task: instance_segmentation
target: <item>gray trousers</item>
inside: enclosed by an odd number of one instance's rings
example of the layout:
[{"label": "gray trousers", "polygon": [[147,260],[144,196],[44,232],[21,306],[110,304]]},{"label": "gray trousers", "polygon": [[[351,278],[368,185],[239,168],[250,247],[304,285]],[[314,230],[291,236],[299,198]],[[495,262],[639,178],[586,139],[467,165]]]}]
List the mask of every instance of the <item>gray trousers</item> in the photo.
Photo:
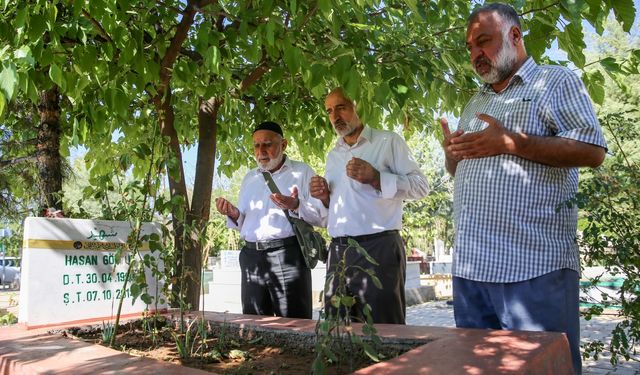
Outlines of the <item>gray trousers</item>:
[{"label": "gray trousers", "polygon": [[[367,269],[371,269],[382,284],[382,289],[377,288],[368,274],[354,267],[348,268],[345,273],[347,294],[356,297],[356,304],[351,308],[350,315],[357,321],[364,321],[363,309],[366,303],[371,307],[371,313],[374,323],[405,324],[406,312],[405,291],[404,287],[406,274],[406,256],[403,242],[397,230],[385,234],[369,235],[352,237],[357,241],[378,264],[377,266],[370,263],[353,248],[349,248],[344,238],[332,239],[329,250],[328,275],[337,270],[336,266],[341,259],[346,256],[346,266],[357,266]],[[334,275],[332,284],[325,294],[325,312],[336,315],[338,311],[331,304],[331,298],[335,292],[338,285],[338,277]],[[344,315],[344,311],[339,312]]]},{"label": "gray trousers", "polygon": [[310,319],[312,318],[312,307],[311,274],[304,261],[298,244],[267,250],[255,250],[244,247],[241,251],[239,259],[241,270],[241,291],[242,309],[244,314],[275,316]]}]

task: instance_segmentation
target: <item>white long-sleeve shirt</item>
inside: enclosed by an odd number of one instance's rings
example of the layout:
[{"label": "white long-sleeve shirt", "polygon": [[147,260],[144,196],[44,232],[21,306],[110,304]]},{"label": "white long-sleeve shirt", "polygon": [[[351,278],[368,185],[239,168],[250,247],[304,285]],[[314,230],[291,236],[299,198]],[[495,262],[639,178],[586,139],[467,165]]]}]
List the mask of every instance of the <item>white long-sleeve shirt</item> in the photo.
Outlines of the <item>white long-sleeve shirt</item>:
[{"label": "white long-sleeve shirt", "polygon": [[[296,235],[282,209],[275,205],[269,197],[272,194],[265,180],[261,169],[255,168],[247,173],[241,184],[237,207],[240,213],[237,224],[228,218],[227,227],[240,230],[240,236],[243,240],[253,242],[280,239]],[[311,167],[304,163],[292,160],[285,155],[285,161],[282,167],[271,175],[281,194],[291,195],[294,185],[298,190],[299,206],[297,210],[298,217],[313,225],[324,226],[327,214],[327,210],[320,201],[310,196],[309,190],[310,178],[316,174]]]},{"label": "white long-sleeve shirt", "polygon": [[[330,199],[327,230],[331,237],[352,236],[371,234],[388,230],[401,230],[403,199],[418,199],[427,195],[429,190],[427,180],[412,156],[406,143],[398,134],[389,131],[373,129],[365,126],[354,146],[349,146],[341,137],[328,155],[325,177],[329,185]],[[346,165],[354,157],[365,160],[380,172],[380,192],[368,184],[362,184],[346,175]]]}]

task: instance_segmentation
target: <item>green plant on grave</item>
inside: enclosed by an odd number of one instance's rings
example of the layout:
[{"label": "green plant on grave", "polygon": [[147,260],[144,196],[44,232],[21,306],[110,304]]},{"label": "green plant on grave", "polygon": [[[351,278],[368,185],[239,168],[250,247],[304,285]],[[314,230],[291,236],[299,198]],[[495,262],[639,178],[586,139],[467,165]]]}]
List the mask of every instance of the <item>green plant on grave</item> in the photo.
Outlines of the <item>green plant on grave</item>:
[{"label": "green plant on grave", "polygon": [[10,325],[14,324],[18,322],[18,318],[12,313],[11,312],[7,312],[1,315],[0,316],[0,326]]},{"label": "green plant on grave", "polygon": [[[147,305],[155,304],[156,311],[159,303],[165,303],[158,294],[158,280],[167,279],[165,272],[160,266],[156,258],[148,254],[143,254],[144,245],[148,243],[149,249],[152,253],[158,252],[160,259],[164,261],[168,256],[161,237],[156,233],[142,235],[142,223],[152,221],[154,216],[154,210],[151,206],[151,202],[157,204],[162,201],[159,192],[160,181],[156,177],[156,171],[162,168],[162,160],[155,157],[158,146],[154,136],[150,146],[141,147],[137,152],[140,158],[148,157],[149,161],[145,177],[142,181],[134,180],[124,184],[116,177],[116,181],[121,199],[116,202],[110,202],[104,190],[110,190],[112,179],[105,180],[104,185],[99,186],[97,195],[104,198],[103,209],[107,209],[108,218],[118,220],[128,220],[131,228],[126,245],[116,250],[114,269],[123,257],[127,255],[127,269],[119,293],[113,333],[110,338],[109,345],[115,347],[121,312],[125,298],[131,297],[134,304],[138,297]],[[145,269],[149,269],[156,283],[156,292],[154,296],[150,295],[146,277]],[[157,332],[155,314],[152,318],[154,327]],[[124,159],[120,164],[129,165]]]},{"label": "green plant on grave", "polygon": [[317,374],[325,374],[329,365],[334,365],[339,373],[345,366],[347,372],[355,371],[353,360],[359,356],[365,355],[375,362],[380,361],[381,355],[378,350],[382,343],[373,322],[370,305],[365,304],[363,308],[364,320],[362,324],[362,335],[355,333],[352,324],[354,317],[351,313],[351,309],[356,303],[356,298],[347,291],[347,279],[348,275],[354,276],[358,273],[364,273],[369,276],[377,288],[382,289],[382,285],[372,269],[356,265],[347,265],[346,256],[348,252],[355,251],[373,265],[379,265],[356,240],[348,239],[348,246],[345,250],[341,259],[336,263],[335,268],[327,273],[324,291],[325,296],[333,286],[334,288],[330,303],[336,313],[322,310],[316,326],[316,357],[312,365],[312,373]]},{"label": "green plant on grave", "polygon": [[208,323],[203,319],[196,318],[189,322],[186,329],[181,332],[179,330],[171,332],[180,358],[186,359],[198,356],[203,357],[207,354],[208,348],[207,339],[208,341],[210,328]]},{"label": "green plant on grave", "polygon": [[156,348],[160,341],[160,328],[158,323],[160,318],[157,308],[154,312],[144,312],[142,320],[142,329],[145,335],[150,338],[153,346]]},{"label": "green plant on grave", "polygon": [[105,323],[104,321],[102,324],[101,338],[103,343],[110,343],[113,336],[115,331],[113,323],[109,322]]},{"label": "green plant on grave", "polygon": [[[617,323],[611,334],[611,342],[607,345],[598,340],[585,344],[584,357],[592,356],[597,359],[600,353],[607,348],[611,352],[611,364],[616,364],[620,359],[640,361],[635,348],[640,341],[640,251],[640,175],[638,145],[640,137],[640,126],[637,125],[638,111],[634,111],[612,114],[600,119],[603,128],[607,133],[609,150],[613,155],[607,158],[601,167],[593,171],[582,179],[579,192],[571,204],[577,204],[581,211],[580,227],[582,235],[578,238],[585,266],[603,266],[607,273],[623,280],[617,295],[611,296],[604,295],[601,303],[592,306],[583,314],[587,320],[602,313],[604,309],[616,306],[622,321]],[[600,277],[590,283],[596,285]]]}]

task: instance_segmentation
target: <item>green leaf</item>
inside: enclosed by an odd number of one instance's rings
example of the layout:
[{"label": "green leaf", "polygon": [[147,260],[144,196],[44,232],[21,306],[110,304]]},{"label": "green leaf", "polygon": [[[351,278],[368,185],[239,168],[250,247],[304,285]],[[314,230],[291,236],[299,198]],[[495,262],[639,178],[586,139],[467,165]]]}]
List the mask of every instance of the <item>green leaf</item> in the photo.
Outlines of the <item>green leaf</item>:
[{"label": "green leaf", "polygon": [[584,67],[585,63],[585,57],[583,52],[586,48],[581,22],[572,22],[566,26],[564,32],[559,35],[558,38],[559,47],[563,50],[567,52],[569,59],[580,68]]},{"label": "green leaf", "polygon": [[374,275],[371,275],[371,278],[375,286],[379,289],[383,289],[383,286],[378,277]]},{"label": "green leaf", "polygon": [[140,284],[134,283],[132,283],[130,289],[131,295],[133,298],[132,304],[133,303],[135,303],[135,301],[140,294],[141,294],[142,290],[139,285]]},{"label": "green leaf", "polygon": [[332,15],[331,14],[333,6],[331,0],[318,0],[318,5],[323,15],[328,18]]},{"label": "green leaf", "polygon": [[24,63],[30,67],[32,67],[35,63],[31,50],[29,46],[25,45],[15,51],[14,54],[15,59],[16,59]]},{"label": "green leaf", "polygon": [[61,70],[56,64],[52,64],[50,67],[49,74],[50,79],[57,85],[61,88],[64,88],[65,81]]},{"label": "green leaf", "polygon": [[205,58],[206,66],[213,71],[212,72],[217,74],[219,72],[220,60],[220,53],[219,49],[215,46],[210,46],[205,53]]},{"label": "green leaf", "polygon": [[284,47],[284,54],[283,58],[288,67],[290,72],[292,76],[296,74],[299,70],[298,59],[298,48],[294,46]]},{"label": "green leaf", "polygon": [[25,4],[22,8],[18,10],[15,17],[13,22],[15,26],[16,29],[20,29],[18,32],[19,35],[21,33],[21,29],[25,26],[28,14],[28,12],[29,6]]},{"label": "green leaf", "polygon": [[148,305],[151,305],[153,301],[153,297],[147,293],[143,293],[140,297],[143,302]]},{"label": "green leaf", "polygon": [[330,301],[331,305],[335,308],[338,308],[340,305],[340,297],[334,294],[331,298]]},{"label": "green leaf", "polygon": [[604,86],[605,81],[604,76],[598,70],[586,73],[584,77],[584,81],[591,98],[594,102],[598,104],[602,104],[604,100],[605,93]]},{"label": "green leaf", "polygon": [[0,120],[4,117],[4,113],[5,107],[6,106],[5,99],[5,98],[1,91],[0,94]]},{"label": "green leaf", "polygon": [[9,64],[4,66],[2,71],[0,74],[0,90],[4,95],[4,96],[9,102],[12,98],[17,84],[18,78],[16,68],[13,64]]},{"label": "green leaf", "polygon": [[598,35],[602,35],[604,28],[604,22],[606,18],[608,12],[603,11],[602,7],[604,3],[600,0],[586,0],[589,7],[589,11],[583,13],[584,18],[594,27]]},{"label": "green leaf", "polygon": [[341,304],[349,308],[355,305],[356,300],[355,299],[353,296],[342,296],[340,300]]},{"label": "green leaf", "polygon": [[613,8],[616,18],[622,25],[625,32],[630,32],[631,28],[632,28],[636,13],[633,0],[609,0],[609,2]]},{"label": "green leaf", "polygon": [[380,360],[379,355],[367,342],[363,341],[361,344],[363,348],[365,353],[369,358],[375,362],[379,362]]},{"label": "green leaf", "polygon": [[601,65],[609,72],[613,73],[617,73],[621,72],[621,69],[615,58],[611,57],[607,57],[607,58],[600,60],[600,65]]},{"label": "green leaf", "polygon": [[123,117],[127,117],[128,112],[129,100],[128,96],[120,89],[113,90],[113,101],[116,110],[119,116]]},{"label": "green leaf", "polygon": [[585,5],[584,0],[561,0],[561,6],[566,12],[570,17],[570,19],[580,19],[580,13]]},{"label": "green leaf", "polygon": [[398,104],[402,109],[408,97],[409,93],[409,88],[407,84],[404,79],[400,78],[394,78],[389,84],[391,90]]},{"label": "green leaf", "polygon": [[265,28],[266,36],[267,45],[272,46],[274,45],[274,37],[275,23],[272,21],[268,21]]}]

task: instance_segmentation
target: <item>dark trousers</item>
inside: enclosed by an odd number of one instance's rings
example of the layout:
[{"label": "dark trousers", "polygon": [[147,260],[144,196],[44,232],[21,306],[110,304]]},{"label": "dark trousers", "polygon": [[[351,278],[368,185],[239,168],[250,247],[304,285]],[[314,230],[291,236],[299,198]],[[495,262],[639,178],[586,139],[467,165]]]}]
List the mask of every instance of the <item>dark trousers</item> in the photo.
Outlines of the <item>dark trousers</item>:
[{"label": "dark trousers", "polygon": [[306,266],[298,245],[290,245],[284,247],[267,250],[254,250],[244,247],[241,251],[239,259],[241,270],[241,296],[243,313],[248,314],[310,319],[312,318],[311,272]]},{"label": "dark trousers", "polygon": [[496,283],[480,282],[454,277],[453,283],[454,314],[457,328],[481,328],[514,330],[564,332],[568,338],[575,374],[581,374],[579,312],[579,276],[576,271],[569,269],[561,269],[529,280],[511,283]]},{"label": "dark trousers", "polygon": [[345,273],[347,294],[356,297],[356,302],[349,313],[358,321],[364,321],[363,309],[366,303],[371,307],[371,314],[374,323],[405,324],[406,312],[405,294],[406,256],[402,240],[398,232],[394,231],[389,234],[370,239],[362,240],[358,242],[378,264],[377,266],[370,263],[353,248],[349,248],[345,241],[332,240],[329,250],[329,259],[327,273],[327,278],[334,272],[332,284],[325,295],[325,312],[334,315],[338,313],[330,301],[338,285],[338,277],[335,273],[337,263],[345,256],[347,266],[356,266],[372,270],[374,275],[379,279],[382,285],[382,289],[377,288],[368,274],[353,267],[349,268]]}]

